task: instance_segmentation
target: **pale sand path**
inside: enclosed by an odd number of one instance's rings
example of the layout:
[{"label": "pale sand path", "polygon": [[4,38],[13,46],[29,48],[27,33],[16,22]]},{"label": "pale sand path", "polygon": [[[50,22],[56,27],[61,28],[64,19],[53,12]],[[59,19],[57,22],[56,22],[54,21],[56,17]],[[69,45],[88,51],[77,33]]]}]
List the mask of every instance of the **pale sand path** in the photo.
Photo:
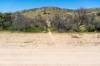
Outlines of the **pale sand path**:
[{"label": "pale sand path", "polygon": [[[25,34],[19,33],[21,34],[15,33],[1,33],[0,36],[0,66],[100,66],[100,48],[99,44],[98,46],[100,38],[96,38],[95,34],[85,35],[80,36],[83,38],[72,38],[70,34],[53,34],[55,42],[52,41],[48,34],[40,33],[42,34]],[[98,44],[96,46],[94,44],[84,45],[78,44],[78,46],[76,46],[76,43],[80,43],[84,44],[85,43],[90,43],[88,42],[93,43],[93,42]],[[94,39],[90,39],[90,38],[94,37]],[[85,37],[88,36],[88,38]],[[55,45],[54,43],[55,43],[57,44]],[[73,45],[72,43],[73,41]],[[71,44],[68,44],[69,43]]]}]

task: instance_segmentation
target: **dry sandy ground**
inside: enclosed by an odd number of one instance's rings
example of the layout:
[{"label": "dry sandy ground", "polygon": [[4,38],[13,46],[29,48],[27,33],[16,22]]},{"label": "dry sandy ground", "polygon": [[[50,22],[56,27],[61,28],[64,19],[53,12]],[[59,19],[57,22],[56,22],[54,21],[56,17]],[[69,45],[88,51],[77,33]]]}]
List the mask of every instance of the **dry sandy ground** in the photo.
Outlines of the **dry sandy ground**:
[{"label": "dry sandy ground", "polygon": [[100,41],[100,34],[98,33],[93,33],[87,34],[83,33],[79,34],[67,33],[35,33],[9,33],[4,32],[0,33],[0,66],[100,66],[100,45],[99,47]]}]

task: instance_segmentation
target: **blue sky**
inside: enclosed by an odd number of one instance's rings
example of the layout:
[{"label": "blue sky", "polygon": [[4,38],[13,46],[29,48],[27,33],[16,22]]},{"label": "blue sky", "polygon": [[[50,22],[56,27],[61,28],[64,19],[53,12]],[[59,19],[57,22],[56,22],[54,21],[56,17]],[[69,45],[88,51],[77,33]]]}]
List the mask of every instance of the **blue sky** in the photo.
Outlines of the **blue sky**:
[{"label": "blue sky", "polygon": [[46,7],[47,6],[52,7],[52,6],[64,8],[75,9],[82,7],[88,8],[99,7],[100,7],[100,0],[0,0],[0,12],[12,12],[20,10],[28,9],[42,7]]}]

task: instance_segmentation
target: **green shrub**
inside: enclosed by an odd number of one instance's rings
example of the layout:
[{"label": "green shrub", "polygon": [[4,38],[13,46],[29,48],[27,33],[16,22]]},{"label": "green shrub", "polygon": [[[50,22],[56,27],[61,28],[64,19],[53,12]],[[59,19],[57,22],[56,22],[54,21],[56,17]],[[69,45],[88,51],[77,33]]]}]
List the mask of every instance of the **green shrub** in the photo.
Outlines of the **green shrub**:
[{"label": "green shrub", "polygon": [[88,25],[87,28],[88,32],[92,32],[96,31],[95,25]]},{"label": "green shrub", "polygon": [[85,25],[81,25],[80,28],[79,26],[80,32],[87,32],[87,29]]},{"label": "green shrub", "polygon": [[46,32],[48,31],[43,28],[37,27],[28,27],[26,28],[22,31],[27,32]]}]

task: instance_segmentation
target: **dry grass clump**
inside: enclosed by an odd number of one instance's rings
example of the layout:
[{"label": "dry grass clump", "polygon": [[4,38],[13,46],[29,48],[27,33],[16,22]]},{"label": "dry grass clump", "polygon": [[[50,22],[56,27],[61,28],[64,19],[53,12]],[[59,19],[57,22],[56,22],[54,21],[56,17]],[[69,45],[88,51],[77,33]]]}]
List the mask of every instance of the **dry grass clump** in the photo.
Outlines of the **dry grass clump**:
[{"label": "dry grass clump", "polygon": [[100,38],[100,34],[97,34],[97,38]]},{"label": "dry grass clump", "polygon": [[74,38],[81,38],[80,35],[76,34],[72,34],[71,37]]}]

